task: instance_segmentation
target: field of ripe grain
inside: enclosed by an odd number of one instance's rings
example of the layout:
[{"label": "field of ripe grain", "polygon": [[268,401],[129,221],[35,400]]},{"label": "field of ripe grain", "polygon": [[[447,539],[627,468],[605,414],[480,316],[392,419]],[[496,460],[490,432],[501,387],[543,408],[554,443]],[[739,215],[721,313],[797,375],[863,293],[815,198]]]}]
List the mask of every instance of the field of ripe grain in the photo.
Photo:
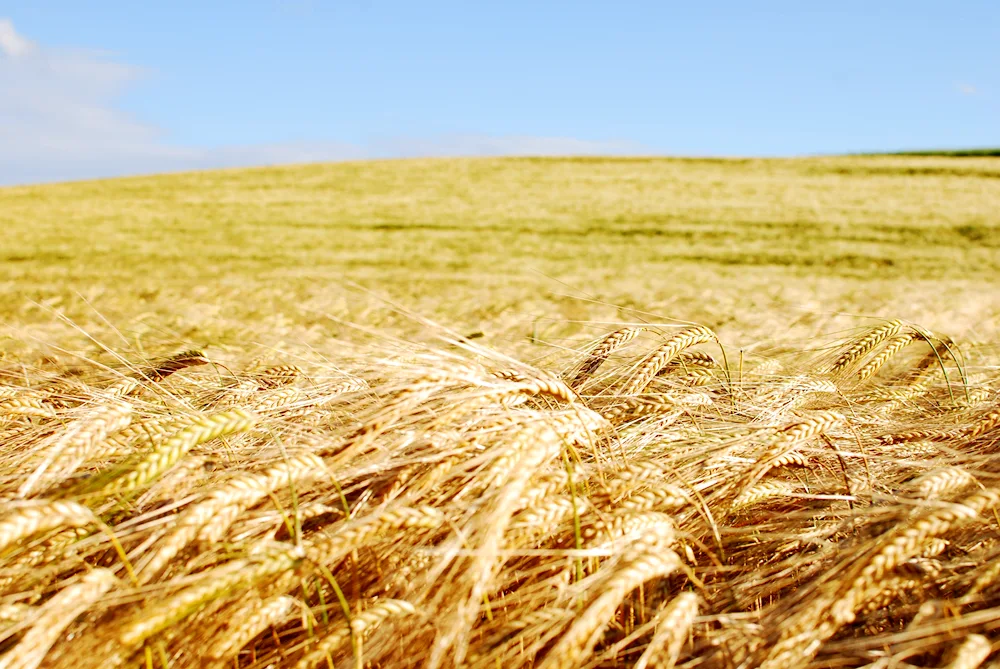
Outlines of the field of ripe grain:
[{"label": "field of ripe grain", "polygon": [[875,158],[790,160],[560,159],[488,159],[370,162],[177,175],[0,190],[0,312],[22,328],[21,340],[61,312],[92,331],[110,324],[134,332],[202,342],[241,340],[243,325],[315,329],[319,338],[339,330],[328,318],[346,318],[371,324],[394,323],[390,310],[348,287],[353,281],[423,315],[522,343],[538,318],[537,329],[558,337],[577,332],[564,321],[623,319],[617,310],[594,302],[691,320],[736,333],[773,333],[773,325],[845,312],[906,318],[959,335],[997,317],[1000,297],[988,288],[1000,271],[1000,160],[993,158]]},{"label": "field of ripe grain", "polygon": [[1000,657],[1000,437],[1000,159],[893,156],[788,160],[512,159],[409,161],[302,166],[0,189],[0,669],[134,667],[503,667],[580,668],[619,667],[978,667]]}]

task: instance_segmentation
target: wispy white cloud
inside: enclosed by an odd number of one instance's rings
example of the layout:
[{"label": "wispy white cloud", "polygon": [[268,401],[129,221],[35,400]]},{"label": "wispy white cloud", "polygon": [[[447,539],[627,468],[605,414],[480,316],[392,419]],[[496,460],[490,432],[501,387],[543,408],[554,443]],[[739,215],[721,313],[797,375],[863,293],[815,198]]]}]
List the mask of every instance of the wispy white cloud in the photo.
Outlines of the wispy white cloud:
[{"label": "wispy white cloud", "polygon": [[15,30],[12,22],[8,19],[0,19],[0,53],[6,56],[13,57],[17,57],[22,56],[32,50],[33,46],[31,42],[18,34]]},{"label": "wispy white cloud", "polygon": [[174,145],[165,140],[163,131],[122,111],[115,105],[119,96],[144,76],[142,69],[115,61],[110,55],[99,51],[54,49],[39,45],[18,34],[10,20],[0,20],[0,89],[6,93],[0,99],[0,183],[20,183],[216,167],[339,159],[360,156],[357,147],[327,142],[305,145],[266,145],[207,148]]},{"label": "wispy white cloud", "polygon": [[966,83],[960,83],[955,86],[960,94],[969,96],[978,94],[979,90],[976,86]]},{"label": "wispy white cloud", "polygon": [[170,142],[163,130],[125,113],[118,105],[119,97],[147,74],[142,69],[119,61],[110,53],[92,50],[51,48],[22,36],[9,19],[0,19],[0,148],[0,185],[194,169],[384,157],[519,154],[523,155],[639,153],[643,148],[633,143],[593,141],[560,137],[449,135],[432,138],[383,138],[360,144],[327,141],[212,147],[183,146]]},{"label": "wispy white cloud", "polygon": [[0,87],[5,93],[0,99],[0,182],[66,178],[117,171],[119,165],[127,169],[150,159],[178,157],[183,152],[160,143],[157,129],[137,121],[115,107],[117,96],[138,80],[142,73],[140,69],[116,62],[103,53],[87,50],[67,50],[44,48],[19,35],[10,20],[0,20]]}]

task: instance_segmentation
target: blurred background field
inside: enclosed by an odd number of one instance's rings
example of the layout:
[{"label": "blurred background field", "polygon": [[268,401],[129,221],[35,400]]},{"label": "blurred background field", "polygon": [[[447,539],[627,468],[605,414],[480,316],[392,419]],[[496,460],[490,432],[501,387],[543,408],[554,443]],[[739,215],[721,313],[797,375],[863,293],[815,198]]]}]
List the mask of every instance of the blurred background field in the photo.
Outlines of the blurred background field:
[{"label": "blurred background field", "polygon": [[592,338],[608,330],[607,322],[657,321],[670,318],[701,322],[727,337],[774,339],[857,325],[857,316],[898,317],[972,340],[995,338],[1000,310],[1000,161],[997,157],[875,156],[796,159],[492,158],[379,161],[204,172],[0,189],[0,318],[0,349],[9,353],[111,333],[141,350],[150,341],[229,345],[251,337],[314,344],[332,336],[351,336],[351,322],[412,334],[421,329],[403,309],[470,333],[482,333],[489,344],[504,350],[524,349],[536,339]]}]

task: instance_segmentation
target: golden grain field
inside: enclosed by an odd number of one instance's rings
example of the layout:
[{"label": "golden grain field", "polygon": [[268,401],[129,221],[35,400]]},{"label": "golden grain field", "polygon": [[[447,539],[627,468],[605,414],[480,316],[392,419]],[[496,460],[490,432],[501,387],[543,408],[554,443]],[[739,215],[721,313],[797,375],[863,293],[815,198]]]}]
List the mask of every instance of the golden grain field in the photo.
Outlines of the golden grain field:
[{"label": "golden grain field", "polygon": [[0,189],[0,669],[114,667],[692,667],[979,667],[1000,658],[1000,266],[1000,158],[858,157],[775,160],[582,159],[474,159],[313,165]]}]

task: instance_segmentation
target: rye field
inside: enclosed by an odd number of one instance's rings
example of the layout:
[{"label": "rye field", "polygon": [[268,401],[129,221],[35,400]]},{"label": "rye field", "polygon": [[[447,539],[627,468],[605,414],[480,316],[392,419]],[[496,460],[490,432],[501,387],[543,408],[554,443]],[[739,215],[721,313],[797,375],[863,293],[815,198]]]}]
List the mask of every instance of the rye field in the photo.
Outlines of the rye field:
[{"label": "rye field", "polygon": [[526,158],[382,161],[209,172],[0,189],[0,669],[345,667],[521,668],[970,668],[1000,663],[1000,157],[861,156],[800,159]]}]

